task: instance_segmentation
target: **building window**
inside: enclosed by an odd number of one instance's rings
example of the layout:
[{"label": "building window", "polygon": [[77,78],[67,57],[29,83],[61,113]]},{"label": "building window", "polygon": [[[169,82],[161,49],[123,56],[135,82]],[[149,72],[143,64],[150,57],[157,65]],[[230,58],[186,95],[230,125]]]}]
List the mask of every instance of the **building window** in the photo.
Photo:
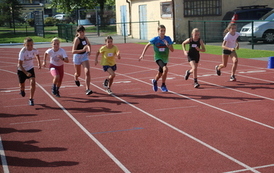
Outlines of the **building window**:
[{"label": "building window", "polygon": [[161,2],[161,17],[164,18],[172,18],[172,2],[171,1],[169,2]]},{"label": "building window", "polygon": [[221,14],[221,0],[184,0],[184,16],[187,17],[205,16],[220,16]]}]

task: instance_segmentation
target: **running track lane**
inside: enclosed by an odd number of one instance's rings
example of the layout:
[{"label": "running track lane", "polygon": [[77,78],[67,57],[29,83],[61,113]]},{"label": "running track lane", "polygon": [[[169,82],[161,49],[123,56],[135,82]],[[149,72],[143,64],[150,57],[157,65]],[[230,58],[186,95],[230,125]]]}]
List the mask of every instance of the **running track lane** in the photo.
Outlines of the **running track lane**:
[{"label": "running track lane", "polygon": [[[220,87],[224,83],[228,85],[233,85],[224,80],[217,84],[216,77],[213,81],[216,83],[212,86],[212,76],[205,81],[211,82],[211,84],[206,84],[199,90],[193,90],[192,86],[190,81],[183,82],[175,78],[183,74],[180,73],[170,75],[169,87],[170,89],[172,86],[172,94],[164,93],[152,93],[149,84],[149,78],[155,75],[155,64],[149,61],[145,61],[145,65],[143,64],[135,69],[130,66],[136,58],[137,53],[134,55],[132,51],[129,53],[125,53],[126,47],[124,53],[127,57],[122,60],[118,72],[122,74],[117,75],[117,82],[115,85],[115,93],[119,98],[124,99],[129,103],[136,105],[150,114],[166,120],[166,121],[176,125],[176,127],[193,134],[203,141],[208,140],[211,144],[210,146],[216,145],[224,151],[230,151],[236,159],[238,157],[252,164],[247,165],[267,165],[265,161],[257,162],[260,159],[254,159],[254,155],[257,156],[257,152],[251,152],[252,159],[248,159],[243,153],[248,153],[248,151],[243,151],[236,148],[246,148],[251,147],[260,148],[263,144],[259,145],[256,141],[253,145],[247,144],[251,141],[257,138],[257,133],[252,134],[249,140],[246,136],[246,131],[252,129],[254,123],[248,123],[251,121],[242,121],[242,117],[239,123],[234,122],[239,120],[232,116],[222,115],[217,110],[216,112],[204,107],[199,104],[197,105],[190,103],[189,99],[178,97],[173,93],[181,93],[181,95],[205,102],[214,102],[209,104],[220,104],[220,100],[229,100],[230,104],[232,100],[241,101],[245,104],[255,102],[258,106],[258,102],[269,101],[269,99],[260,97],[258,98],[247,94],[243,94],[238,95],[239,92],[235,91],[227,93],[221,90],[236,86],[225,86],[224,88]],[[125,151],[124,158],[128,158],[121,163],[129,163],[126,165],[131,165],[132,161],[134,164],[131,166],[127,166],[127,168],[133,167],[132,171],[137,170],[146,171],[144,170],[152,168],[151,163],[155,165],[162,164],[156,168],[152,167],[156,170],[170,170],[171,166],[175,170],[190,170],[194,172],[197,170],[201,170],[204,172],[209,172],[216,169],[216,163],[224,164],[223,160],[218,158],[213,160],[205,160],[205,150],[200,151],[197,143],[190,140],[188,144],[184,144],[189,138],[184,139],[182,144],[179,139],[183,138],[182,135],[179,135],[169,128],[159,126],[155,121],[148,119],[137,111],[134,115],[129,117],[128,114],[133,114],[131,109],[122,111],[119,109],[128,109],[122,104],[125,102],[118,102],[109,98],[102,92],[95,93],[101,97],[92,96],[92,100],[81,98],[75,92],[75,88],[71,88],[74,92],[73,96],[60,100],[69,103],[67,107],[71,106],[71,102],[84,103],[83,105],[89,103],[94,105],[96,111],[91,113],[95,115],[88,115],[86,116],[99,123],[94,123],[96,131],[94,135],[99,137],[105,143],[111,145],[106,148],[113,148],[114,152],[118,148],[113,141],[117,141],[121,138],[120,141],[129,141],[127,144],[135,144],[136,142],[140,145],[125,146]],[[127,124],[141,124],[139,130],[125,131],[124,130],[121,136],[121,130],[119,133],[113,129],[131,129],[129,128],[118,128],[123,127]],[[104,79],[105,74],[99,71],[98,76],[94,79],[94,84],[101,87],[102,79]],[[174,64],[170,63],[170,71],[185,71],[175,63]],[[86,113],[80,112],[74,108],[69,109],[77,116],[89,114],[87,110]],[[227,163],[229,170],[242,169],[237,166],[233,169],[232,163]],[[211,68],[205,68],[205,72],[200,74],[210,74],[207,72],[213,73]],[[265,141],[264,137],[270,135],[273,130],[270,132],[266,131],[261,138]],[[227,117],[226,122],[222,121],[218,123],[220,116],[223,118],[223,116]],[[223,108],[229,109],[232,106],[227,106],[228,103],[223,102]],[[264,89],[271,88],[267,83],[261,83],[264,87]],[[90,128],[91,124],[84,119],[82,124],[86,124]],[[50,76],[47,81],[46,87],[50,88]],[[133,152],[138,148],[148,152]],[[237,147],[231,150],[231,141],[235,141],[233,146]],[[144,161],[138,164],[135,162],[136,158]],[[133,77],[144,82],[141,86],[141,81],[132,81]],[[131,78],[121,75],[130,73]],[[188,64],[182,63],[184,68],[188,68]],[[98,114],[98,112],[102,112],[104,111],[108,114]],[[143,70],[144,65],[147,69],[147,73]],[[187,88],[182,91],[178,90],[178,88]],[[267,120],[267,116],[262,115],[262,118]],[[239,129],[231,129],[231,125]],[[268,154],[259,156],[262,158],[267,156]],[[249,86],[255,81],[249,81]],[[96,67],[96,72],[100,69],[100,67]],[[256,130],[263,131],[256,126]],[[249,116],[259,118],[258,116],[246,115]],[[145,131],[150,130],[149,134],[145,133]],[[258,79],[256,79],[256,84],[258,87]],[[206,114],[210,112],[211,118]],[[132,135],[132,133],[138,133],[139,135]],[[176,155],[180,155],[179,159],[175,157]],[[132,59],[128,63],[125,62],[129,59]],[[128,137],[125,140],[123,137],[124,135]],[[176,61],[181,59],[174,57]],[[203,98],[205,91],[207,92],[205,97]],[[122,154],[116,151],[118,156]],[[114,128],[110,131],[109,132],[108,128]],[[221,89],[220,93],[215,91]],[[131,162],[127,160],[132,157]],[[74,71],[72,70],[66,69],[66,71]],[[244,88],[240,87],[248,90],[248,86]],[[203,91],[203,95],[198,93]],[[140,143],[138,139],[143,139]],[[210,152],[210,156],[215,155]],[[273,159],[268,162],[273,163]],[[225,170],[219,168],[221,172]],[[274,121],[266,122],[263,123],[270,123]],[[102,105],[108,105],[103,108]],[[110,120],[115,123],[109,123]],[[182,169],[182,163],[185,163],[183,167]],[[211,57],[208,61],[212,61]],[[68,82],[68,86],[72,83]],[[273,98],[271,95],[267,97]],[[215,140],[217,136],[219,140]],[[240,137],[245,139],[237,139]],[[147,164],[147,168],[143,166]],[[218,79],[223,79],[222,76]],[[103,97],[103,100],[98,99]],[[158,102],[155,104],[155,99]],[[124,146],[123,142],[120,144]],[[174,147],[167,147],[171,145]],[[123,108],[119,107],[120,104]],[[112,142],[109,141],[113,138]],[[257,88],[252,90],[258,90]]]}]

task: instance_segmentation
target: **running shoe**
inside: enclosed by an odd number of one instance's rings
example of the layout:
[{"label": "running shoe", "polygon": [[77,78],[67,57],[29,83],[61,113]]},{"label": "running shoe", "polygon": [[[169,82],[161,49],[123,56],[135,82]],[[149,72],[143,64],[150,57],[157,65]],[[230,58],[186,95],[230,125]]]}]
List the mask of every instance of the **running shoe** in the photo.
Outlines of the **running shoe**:
[{"label": "running shoe", "polygon": [[189,80],[188,79],[190,75],[190,74],[189,70],[186,70],[184,78],[185,80]]},{"label": "running shoe", "polygon": [[230,77],[230,81],[236,81],[236,79],[234,75]]},{"label": "running shoe", "polygon": [[26,91],[22,90],[21,89],[20,94],[22,97],[25,97],[25,92]]},{"label": "running shoe", "polygon": [[168,89],[167,89],[165,84],[164,83],[161,87],[162,92],[168,92]]},{"label": "running shoe", "polygon": [[158,90],[157,81],[154,79],[152,79],[153,90],[156,92]]},{"label": "running shoe", "polygon": [[33,99],[29,99],[29,104],[30,106],[34,106],[34,100]]},{"label": "running shoe", "polygon": [[86,95],[89,95],[93,93],[93,91],[89,89],[87,90],[86,91]]},{"label": "running shoe", "polygon": [[217,75],[220,76],[221,74],[221,70],[218,69],[219,66],[217,65],[216,64],[215,68]]},{"label": "running shoe", "polygon": [[201,85],[197,82],[194,83],[194,88],[197,88]]},{"label": "running shoe", "polygon": [[79,80],[75,81],[75,84],[79,87],[80,86],[80,82],[78,81]]},{"label": "running shoe", "polygon": [[53,88],[52,89],[52,94],[55,95],[56,95],[57,91]]},{"label": "running shoe", "polygon": [[107,93],[111,95],[112,93],[111,89],[109,88],[106,89]]},{"label": "running shoe", "polygon": [[103,86],[104,88],[108,88],[108,86],[109,80],[107,79],[105,79],[104,83],[103,81]]},{"label": "running shoe", "polygon": [[55,96],[58,97],[60,97],[60,95],[59,91],[56,91],[56,92]]}]

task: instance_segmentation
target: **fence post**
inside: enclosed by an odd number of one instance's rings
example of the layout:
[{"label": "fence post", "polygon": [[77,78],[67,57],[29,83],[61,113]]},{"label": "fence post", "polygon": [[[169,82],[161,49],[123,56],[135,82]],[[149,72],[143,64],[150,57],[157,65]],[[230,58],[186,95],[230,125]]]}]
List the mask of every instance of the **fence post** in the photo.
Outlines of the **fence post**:
[{"label": "fence post", "polygon": [[254,37],[254,29],[253,31],[254,27],[254,21],[252,21],[252,29],[251,27],[252,31],[252,36],[250,37],[252,37],[251,41],[252,47],[253,50],[254,48],[254,39],[253,41]]},{"label": "fence post", "polygon": [[190,26],[191,28],[190,24],[191,26],[191,21],[189,19],[188,24],[188,32],[189,36],[188,34],[189,38],[191,35]]},{"label": "fence post", "polygon": [[124,27],[123,26],[124,29],[124,43],[126,43],[126,35],[125,22],[123,23]]},{"label": "fence post", "polygon": [[204,38],[204,42],[206,45],[207,40],[206,42],[206,22],[204,20],[203,24],[203,28]]}]

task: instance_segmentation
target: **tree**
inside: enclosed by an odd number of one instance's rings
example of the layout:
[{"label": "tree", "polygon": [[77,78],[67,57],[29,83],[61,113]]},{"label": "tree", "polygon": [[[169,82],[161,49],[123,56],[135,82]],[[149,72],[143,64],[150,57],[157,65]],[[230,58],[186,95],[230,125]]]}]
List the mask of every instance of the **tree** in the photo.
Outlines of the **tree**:
[{"label": "tree", "polygon": [[21,14],[21,8],[20,4],[18,0],[1,0],[0,3],[0,25],[10,24],[9,25],[12,29],[12,23],[14,23],[14,21],[22,21]]},{"label": "tree", "polygon": [[99,14],[101,19],[103,19],[102,21],[104,21],[103,13],[104,14],[105,5],[112,6],[116,5],[115,4],[115,0],[68,0],[52,0],[52,6],[56,8],[61,12],[67,13],[71,14],[74,11],[80,9],[94,9],[99,6],[100,10]]}]

